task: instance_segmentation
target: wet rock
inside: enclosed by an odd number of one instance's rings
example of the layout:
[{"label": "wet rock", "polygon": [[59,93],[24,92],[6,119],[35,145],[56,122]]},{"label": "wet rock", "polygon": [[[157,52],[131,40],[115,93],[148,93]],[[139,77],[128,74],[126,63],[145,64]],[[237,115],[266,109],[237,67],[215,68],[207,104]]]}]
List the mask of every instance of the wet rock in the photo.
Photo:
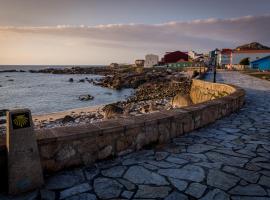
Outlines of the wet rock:
[{"label": "wet rock", "polygon": [[81,79],[77,82],[85,82],[85,79]]},{"label": "wet rock", "polygon": [[74,122],[75,120],[76,119],[69,115],[66,115],[62,120],[62,123],[66,124],[64,123]]},{"label": "wet rock", "polygon": [[79,96],[79,100],[84,101],[94,100],[93,99],[95,98],[91,95],[89,94],[87,95],[81,95]]},{"label": "wet rock", "polygon": [[178,95],[174,96],[171,102],[172,106],[175,108],[179,108],[191,105],[193,104],[191,99],[189,95],[177,94]]},{"label": "wet rock", "polygon": [[105,114],[105,118],[110,119],[119,115],[123,114],[123,112],[124,110],[120,107],[115,104],[109,104],[105,106],[102,109],[102,110],[104,113]]},{"label": "wet rock", "polygon": [[69,82],[74,82],[74,80],[75,79],[71,78],[70,77]]}]

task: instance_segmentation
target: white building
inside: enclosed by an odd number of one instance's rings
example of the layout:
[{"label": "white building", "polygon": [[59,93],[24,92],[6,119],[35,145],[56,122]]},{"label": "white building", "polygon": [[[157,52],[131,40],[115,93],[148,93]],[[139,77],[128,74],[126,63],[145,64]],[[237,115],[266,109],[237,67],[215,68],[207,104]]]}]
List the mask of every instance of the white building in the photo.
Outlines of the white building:
[{"label": "white building", "polygon": [[197,54],[196,53],[195,51],[189,51],[188,54],[189,57],[193,59],[195,59]]},{"label": "white building", "polygon": [[225,66],[230,64],[231,63],[231,59],[232,51],[231,49],[223,49],[218,53],[217,58],[217,62],[218,66],[225,67]]},{"label": "white building", "polygon": [[199,54],[194,51],[189,51],[188,54],[189,57],[194,60],[195,59],[197,59],[201,57],[202,59],[204,55],[203,54]]},{"label": "white building", "polygon": [[230,64],[232,65],[236,65],[240,63],[241,60],[245,58],[249,58],[250,63],[251,62],[256,60],[267,56],[270,55],[270,50],[240,50],[236,50],[232,52],[231,56],[231,60]]},{"label": "white building", "polygon": [[145,58],[144,67],[149,68],[149,67],[153,67],[153,66],[158,64],[159,62],[159,57],[157,55],[149,54],[145,56]]}]

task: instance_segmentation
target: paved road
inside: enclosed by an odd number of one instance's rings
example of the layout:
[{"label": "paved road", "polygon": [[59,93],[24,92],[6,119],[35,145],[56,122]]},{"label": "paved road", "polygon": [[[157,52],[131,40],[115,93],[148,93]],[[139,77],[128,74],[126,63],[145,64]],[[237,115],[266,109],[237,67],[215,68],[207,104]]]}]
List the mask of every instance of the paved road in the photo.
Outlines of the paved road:
[{"label": "paved road", "polygon": [[[209,126],[193,132],[187,135],[174,139],[172,143],[154,150],[143,150],[115,160],[100,163],[93,167],[83,168],[62,172],[47,179],[46,186],[41,192],[41,196],[51,199],[56,198],[72,200],[113,199],[154,199],[179,200],[184,199],[223,200],[230,199],[257,200],[270,199],[270,82],[264,81],[235,72],[224,72],[217,75],[217,81],[238,85],[246,89],[247,93],[246,105],[240,111]],[[28,195],[34,197],[39,193],[35,192]]]}]

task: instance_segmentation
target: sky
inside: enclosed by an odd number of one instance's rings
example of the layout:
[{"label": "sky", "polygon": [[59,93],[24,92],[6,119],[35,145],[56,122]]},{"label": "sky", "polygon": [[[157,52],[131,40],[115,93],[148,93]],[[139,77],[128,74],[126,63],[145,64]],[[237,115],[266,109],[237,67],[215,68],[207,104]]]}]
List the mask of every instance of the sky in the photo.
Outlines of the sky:
[{"label": "sky", "polygon": [[0,65],[15,64],[61,64],[108,64],[112,62],[125,63],[133,63],[135,59],[143,59],[145,54],[152,53],[162,56],[164,52],[178,50],[185,51],[194,50],[198,52],[206,52],[215,48],[234,48],[239,45],[255,41],[270,46],[270,0],[159,0],[0,0]]}]

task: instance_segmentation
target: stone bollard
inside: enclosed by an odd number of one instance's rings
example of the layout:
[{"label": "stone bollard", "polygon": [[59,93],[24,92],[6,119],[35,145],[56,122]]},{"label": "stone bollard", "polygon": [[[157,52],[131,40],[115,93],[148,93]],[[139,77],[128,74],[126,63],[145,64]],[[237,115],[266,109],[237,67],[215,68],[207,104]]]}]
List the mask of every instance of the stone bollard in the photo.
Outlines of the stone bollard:
[{"label": "stone bollard", "polygon": [[31,113],[29,109],[19,109],[17,110],[12,110],[7,112],[7,131],[6,142],[8,158],[8,184],[9,194],[14,195],[29,191],[38,188],[42,186],[44,182],[43,177],[38,148],[34,131],[33,123]]}]

